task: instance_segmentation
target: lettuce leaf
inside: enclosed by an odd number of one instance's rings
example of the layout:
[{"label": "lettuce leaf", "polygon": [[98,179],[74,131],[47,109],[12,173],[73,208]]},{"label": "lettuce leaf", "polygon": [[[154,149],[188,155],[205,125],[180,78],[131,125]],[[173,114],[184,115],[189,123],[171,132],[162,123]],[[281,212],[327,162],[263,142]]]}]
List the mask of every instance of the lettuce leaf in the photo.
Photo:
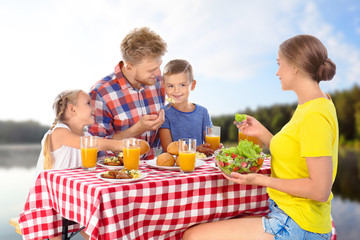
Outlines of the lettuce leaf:
[{"label": "lettuce leaf", "polygon": [[247,119],[247,115],[246,114],[242,114],[236,113],[235,116],[235,121],[240,122],[241,122]]}]

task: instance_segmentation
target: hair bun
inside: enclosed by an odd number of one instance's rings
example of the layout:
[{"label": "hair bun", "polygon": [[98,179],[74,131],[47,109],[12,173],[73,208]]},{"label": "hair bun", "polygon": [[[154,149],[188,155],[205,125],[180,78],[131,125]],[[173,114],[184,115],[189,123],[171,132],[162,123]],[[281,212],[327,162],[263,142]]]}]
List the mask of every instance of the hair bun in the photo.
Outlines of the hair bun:
[{"label": "hair bun", "polygon": [[327,57],[319,67],[316,73],[315,80],[319,82],[322,81],[324,81],[331,80],[334,76],[336,72],[336,64],[330,59],[328,58]]}]

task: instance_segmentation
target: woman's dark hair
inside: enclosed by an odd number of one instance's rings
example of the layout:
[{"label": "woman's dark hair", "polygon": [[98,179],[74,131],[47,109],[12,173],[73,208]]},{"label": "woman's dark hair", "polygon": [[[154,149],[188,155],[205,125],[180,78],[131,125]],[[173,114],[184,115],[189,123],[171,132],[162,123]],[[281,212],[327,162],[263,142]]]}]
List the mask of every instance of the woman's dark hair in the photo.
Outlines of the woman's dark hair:
[{"label": "woman's dark hair", "polygon": [[322,44],[320,40],[315,37],[311,35],[298,35],[285,41],[281,44],[279,48],[280,52],[285,59],[291,64],[301,69],[313,79],[318,82],[325,80],[331,80],[334,76],[336,72],[336,65],[328,56],[326,47]]}]

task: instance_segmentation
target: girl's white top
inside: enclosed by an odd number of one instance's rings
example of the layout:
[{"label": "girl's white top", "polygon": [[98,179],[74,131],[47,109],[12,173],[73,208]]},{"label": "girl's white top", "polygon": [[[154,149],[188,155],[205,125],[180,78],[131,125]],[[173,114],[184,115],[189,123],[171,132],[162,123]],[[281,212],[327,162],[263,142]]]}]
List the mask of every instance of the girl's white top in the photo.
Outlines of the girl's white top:
[{"label": "girl's white top", "polygon": [[[63,145],[58,149],[51,153],[54,162],[53,163],[53,168],[51,169],[62,169],[73,168],[82,166],[81,159],[81,150],[79,149]],[[57,123],[53,129],[46,132],[41,142],[42,147],[38,160],[36,170],[36,177],[43,171],[44,171],[43,167],[44,163],[44,156],[43,151],[46,137],[50,134],[57,128],[65,128],[71,131],[69,127],[65,124],[61,123]],[[88,132],[84,132],[85,136],[91,136]]]}]

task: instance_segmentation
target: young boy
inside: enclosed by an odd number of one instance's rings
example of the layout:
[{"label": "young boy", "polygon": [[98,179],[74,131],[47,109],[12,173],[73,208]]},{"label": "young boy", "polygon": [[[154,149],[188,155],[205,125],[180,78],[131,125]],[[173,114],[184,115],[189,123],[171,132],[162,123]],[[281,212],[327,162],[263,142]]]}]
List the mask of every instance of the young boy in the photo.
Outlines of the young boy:
[{"label": "young boy", "polygon": [[188,102],[190,91],[194,90],[196,85],[196,80],[194,80],[192,67],[187,60],[178,59],[168,62],[164,68],[163,74],[165,86],[165,90],[168,98],[169,104],[164,106],[165,116],[165,121],[159,130],[160,139],[163,151],[166,151],[168,144],[174,141],[177,141],[181,138],[193,138],[197,140],[197,151],[205,153],[207,155],[213,154],[213,150],[211,149],[209,144],[203,144],[205,137],[205,132],[206,126],[213,126],[210,117],[206,108],[196,104]]}]

